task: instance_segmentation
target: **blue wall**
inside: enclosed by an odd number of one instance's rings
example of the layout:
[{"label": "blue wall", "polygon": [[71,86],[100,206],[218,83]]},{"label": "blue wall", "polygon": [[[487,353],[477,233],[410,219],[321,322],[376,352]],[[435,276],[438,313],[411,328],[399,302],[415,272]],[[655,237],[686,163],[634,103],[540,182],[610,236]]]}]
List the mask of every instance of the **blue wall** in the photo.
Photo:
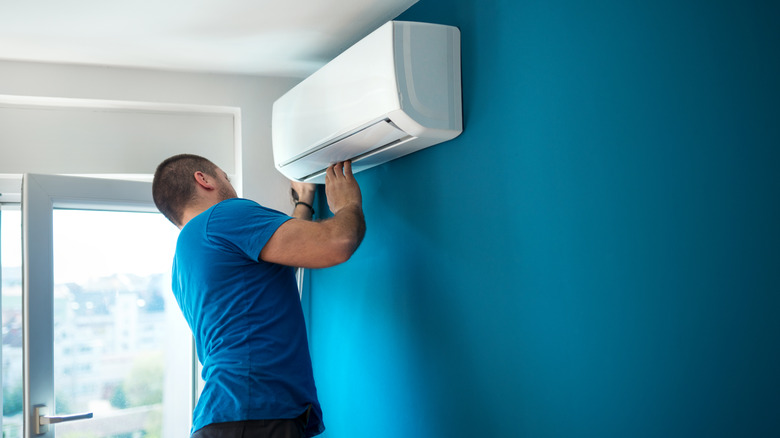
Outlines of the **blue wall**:
[{"label": "blue wall", "polygon": [[777,2],[725,1],[422,0],[399,18],[455,25],[461,28],[465,130],[459,138],[359,174],[369,231],[361,248],[346,265],[311,273],[310,327],[315,371],[330,438],[375,437],[688,437],[779,436],[780,428],[780,13]]}]

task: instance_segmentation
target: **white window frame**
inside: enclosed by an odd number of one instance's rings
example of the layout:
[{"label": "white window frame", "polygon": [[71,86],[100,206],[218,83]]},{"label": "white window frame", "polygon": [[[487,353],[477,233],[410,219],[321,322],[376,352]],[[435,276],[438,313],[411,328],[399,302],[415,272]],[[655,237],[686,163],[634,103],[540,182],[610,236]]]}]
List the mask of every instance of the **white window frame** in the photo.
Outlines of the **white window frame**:
[{"label": "white window frame", "polygon": [[[53,209],[60,208],[117,211],[156,212],[151,193],[151,183],[147,182],[35,174],[24,174],[22,185],[23,265],[24,395],[24,438],[54,438],[54,427],[42,434],[35,434],[35,405],[46,405],[49,409],[49,415],[54,415],[54,357],[53,294],[54,279],[53,272]],[[194,372],[191,384],[192,391],[191,403],[196,400],[198,376]],[[191,354],[193,364],[196,363],[193,349]],[[194,403],[188,407],[191,414]]]}]

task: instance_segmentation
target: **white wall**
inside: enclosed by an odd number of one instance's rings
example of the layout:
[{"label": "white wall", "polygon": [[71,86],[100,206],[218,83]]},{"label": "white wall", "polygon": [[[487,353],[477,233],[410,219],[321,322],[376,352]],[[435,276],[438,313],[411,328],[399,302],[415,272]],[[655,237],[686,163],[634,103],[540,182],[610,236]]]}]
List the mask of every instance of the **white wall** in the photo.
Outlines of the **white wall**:
[{"label": "white wall", "polygon": [[[243,196],[257,201],[267,206],[287,212],[291,210],[288,192],[289,183],[274,169],[271,144],[271,110],[273,101],[301,80],[299,78],[286,78],[180,72],[54,64],[0,61],[0,95],[6,95],[120,101],[237,108],[240,115],[241,167],[240,171],[243,181]],[[0,136],[0,162],[3,155],[10,156],[12,147],[19,147],[3,141]],[[149,162],[149,174],[153,173],[156,162]],[[41,156],[37,153],[29,160],[39,160]],[[225,156],[222,151],[215,151],[215,156]],[[229,168],[233,163],[216,163]]]}]

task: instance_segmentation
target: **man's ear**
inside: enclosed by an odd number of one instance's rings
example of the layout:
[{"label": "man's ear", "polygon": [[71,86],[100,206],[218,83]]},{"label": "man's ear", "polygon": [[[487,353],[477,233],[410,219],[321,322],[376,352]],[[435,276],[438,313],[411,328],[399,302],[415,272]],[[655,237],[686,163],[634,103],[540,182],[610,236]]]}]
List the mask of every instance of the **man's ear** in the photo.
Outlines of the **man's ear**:
[{"label": "man's ear", "polygon": [[213,183],[214,183],[213,179],[207,175],[200,171],[196,171],[193,175],[195,180],[198,185],[207,190],[213,190],[216,188]]}]

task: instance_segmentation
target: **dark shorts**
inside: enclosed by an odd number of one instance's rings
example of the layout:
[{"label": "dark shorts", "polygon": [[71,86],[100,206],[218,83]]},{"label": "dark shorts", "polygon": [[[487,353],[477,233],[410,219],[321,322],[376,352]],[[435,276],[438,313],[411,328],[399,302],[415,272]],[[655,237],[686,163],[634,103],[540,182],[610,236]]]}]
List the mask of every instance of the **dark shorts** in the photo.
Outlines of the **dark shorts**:
[{"label": "dark shorts", "polygon": [[208,425],[200,429],[190,436],[192,438],[304,438],[304,426],[299,420],[293,419],[283,419],[281,420],[251,420],[234,422],[216,423]]},{"label": "dark shorts", "polygon": [[305,438],[304,432],[308,423],[311,410],[310,406],[300,417],[293,419],[257,420],[249,420],[232,422],[214,423],[206,426],[196,431],[190,438]]}]

